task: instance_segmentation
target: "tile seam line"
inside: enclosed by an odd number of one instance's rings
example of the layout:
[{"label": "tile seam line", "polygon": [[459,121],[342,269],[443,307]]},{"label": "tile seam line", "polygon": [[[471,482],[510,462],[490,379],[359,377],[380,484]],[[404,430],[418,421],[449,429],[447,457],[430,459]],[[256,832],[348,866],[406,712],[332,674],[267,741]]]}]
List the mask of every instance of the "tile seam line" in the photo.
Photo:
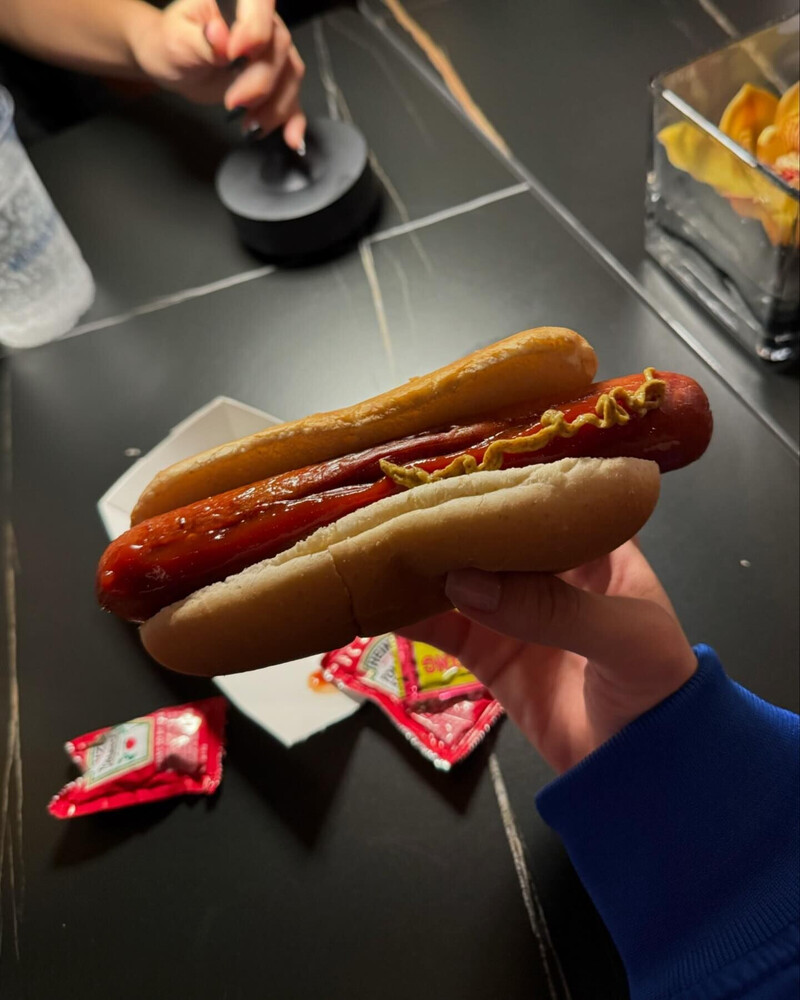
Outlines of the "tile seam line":
[{"label": "tile seam line", "polygon": [[[506,785],[496,753],[492,752],[489,757],[489,771],[496,802],[500,815],[532,934],[536,941],[551,1000],[558,1000],[563,991],[555,985],[559,980],[567,1000],[571,1000],[569,991],[556,950],[553,945],[545,915],[540,905],[526,856],[524,845],[510,801]],[[551,963],[555,966],[556,978],[551,971]]]},{"label": "tile seam line", "polygon": [[697,4],[710,19],[714,21],[723,33],[727,35],[732,39],[738,38],[740,34],[737,28],[722,10],[711,0],[697,0]]},{"label": "tile seam line", "polygon": [[[16,578],[16,550],[11,519],[11,505],[13,476],[12,385],[10,368],[5,364],[0,371],[0,454],[3,460],[0,481],[4,511],[2,526],[3,573],[2,592],[3,608],[6,618],[5,648],[7,653],[8,727],[5,758],[2,763],[0,787],[0,953],[2,953],[4,924],[2,912],[3,883],[7,866],[11,900],[10,909],[14,951],[18,964],[20,959],[19,934],[19,920],[15,866],[18,860],[21,886],[19,904],[21,910],[24,897],[24,867],[22,817],[22,784],[21,771],[19,691],[17,669]],[[15,799],[14,817],[12,821],[12,785]],[[8,851],[4,850],[8,833]]]},{"label": "tile seam line", "polygon": [[184,302],[271,275],[277,269],[273,264],[260,267],[200,285],[187,288],[155,298],[132,308],[122,313],[77,325],[55,343],[83,334],[115,326],[141,315],[159,311]]},{"label": "tile seam line", "polygon": [[[77,325],[54,343],[70,339],[79,335],[109,328],[140,316],[155,312],[265,277],[282,270],[278,265],[266,265],[260,268],[239,273],[201,285],[194,286],[150,300],[121,313]],[[528,189],[528,183],[522,182],[492,191],[469,200],[376,232],[365,237],[364,242],[372,244],[415,233],[419,229],[428,228],[439,223],[479,209],[493,203],[525,193]]]},{"label": "tile seam line", "polygon": [[366,237],[366,242],[374,244],[412,233],[462,215],[470,213],[493,203],[528,192],[528,184],[524,181],[476,197],[460,204],[443,209],[437,211],[408,222],[399,224]]},{"label": "tile seam line", "polygon": [[473,123],[447,89],[434,71],[387,26],[386,19],[375,12],[362,0],[358,0],[357,9],[453,110],[493,155],[505,165],[511,174],[527,185],[530,195],[564,226],[571,235],[670,329],[757,420],[797,460],[800,456],[800,443],[796,443],[788,432],[774,424],[746,396],[737,381],[726,377],[726,370],[690,331],[659,304],[647,290],[597,238],[513,155],[504,156]]}]

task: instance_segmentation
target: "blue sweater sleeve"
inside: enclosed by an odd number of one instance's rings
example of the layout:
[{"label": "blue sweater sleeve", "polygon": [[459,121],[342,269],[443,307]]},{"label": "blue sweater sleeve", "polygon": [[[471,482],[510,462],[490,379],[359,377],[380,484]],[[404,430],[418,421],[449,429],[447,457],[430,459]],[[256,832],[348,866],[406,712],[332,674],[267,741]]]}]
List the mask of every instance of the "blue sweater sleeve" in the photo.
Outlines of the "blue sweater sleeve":
[{"label": "blue sweater sleeve", "polygon": [[610,931],[625,963],[633,1000],[796,999],[800,993],[799,952],[800,728],[799,717],[766,703],[728,678],[711,648],[697,646],[698,671],[681,689],[632,724],[540,792],[536,803],[544,819],[561,837],[576,869]]}]

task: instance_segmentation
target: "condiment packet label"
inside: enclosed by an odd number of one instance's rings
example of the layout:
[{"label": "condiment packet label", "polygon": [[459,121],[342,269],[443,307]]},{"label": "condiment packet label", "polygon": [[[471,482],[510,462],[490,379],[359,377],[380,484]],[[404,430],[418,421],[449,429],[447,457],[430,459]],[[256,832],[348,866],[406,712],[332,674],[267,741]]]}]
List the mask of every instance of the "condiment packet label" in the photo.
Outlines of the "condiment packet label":
[{"label": "condiment packet label", "polygon": [[480,691],[484,686],[456,658],[426,643],[404,640],[398,637],[397,641],[410,644],[410,655],[403,657],[409,679],[407,697],[420,701],[428,700],[433,697],[448,700],[457,694],[463,694]]},{"label": "condiment packet label", "polygon": [[446,770],[469,754],[481,741],[502,714],[502,708],[489,692],[457,659],[427,644],[413,641],[389,633],[371,638],[358,638],[346,646],[325,655],[322,668],[325,679],[337,685],[341,690],[365,696],[380,706],[405,736],[439,769]]},{"label": "condiment packet label", "polygon": [[153,721],[148,718],[114,727],[87,748],[84,755],[79,754],[72,759],[80,766],[85,765],[84,784],[87,788],[136,769],[153,760]]},{"label": "condiment packet label", "polygon": [[225,723],[227,704],[223,697],[215,697],[161,710],[115,726],[98,729],[71,740],[66,745],[66,751],[81,772],[80,776],[65,786],[50,802],[48,809],[56,818],[68,818],[188,794],[212,794],[221,782]]},{"label": "condiment packet label", "polygon": [[457,695],[480,690],[482,685],[457,659],[425,643],[414,641],[390,633],[367,640],[359,659],[359,676],[364,684],[409,703],[428,701],[434,698],[449,699]]}]

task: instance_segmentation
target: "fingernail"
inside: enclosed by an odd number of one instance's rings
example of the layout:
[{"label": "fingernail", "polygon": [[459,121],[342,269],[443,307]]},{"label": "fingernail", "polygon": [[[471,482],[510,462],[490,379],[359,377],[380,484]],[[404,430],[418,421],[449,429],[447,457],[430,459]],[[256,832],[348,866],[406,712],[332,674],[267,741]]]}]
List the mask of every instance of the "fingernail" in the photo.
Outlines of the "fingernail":
[{"label": "fingernail", "polygon": [[501,598],[502,586],[499,577],[495,574],[473,569],[451,571],[447,577],[445,589],[447,596],[457,608],[472,609],[485,613],[492,613],[498,610]]},{"label": "fingernail", "polygon": [[306,144],[304,139],[301,139],[296,149],[297,154],[302,157],[306,155]]}]

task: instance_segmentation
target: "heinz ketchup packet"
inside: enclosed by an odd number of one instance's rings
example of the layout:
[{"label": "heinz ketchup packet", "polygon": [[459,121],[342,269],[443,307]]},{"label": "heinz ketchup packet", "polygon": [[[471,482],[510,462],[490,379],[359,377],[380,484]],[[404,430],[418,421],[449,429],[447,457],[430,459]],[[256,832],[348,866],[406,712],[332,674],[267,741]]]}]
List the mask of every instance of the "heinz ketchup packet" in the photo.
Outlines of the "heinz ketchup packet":
[{"label": "heinz ketchup packet", "polygon": [[485,687],[455,658],[427,644],[413,641],[389,633],[373,638],[357,638],[346,646],[325,655],[322,662],[323,677],[342,689],[367,697],[379,705],[411,743],[439,769],[446,770],[469,754],[480,742],[504,711]]},{"label": "heinz ketchup packet", "polygon": [[81,772],[81,776],[66,785],[50,802],[48,808],[51,814],[61,819],[163,799],[182,794],[213,794],[221,781],[226,705],[224,697],[214,697],[174,707],[165,708],[116,726],[99,729],[69,741],[64,747]]}]

